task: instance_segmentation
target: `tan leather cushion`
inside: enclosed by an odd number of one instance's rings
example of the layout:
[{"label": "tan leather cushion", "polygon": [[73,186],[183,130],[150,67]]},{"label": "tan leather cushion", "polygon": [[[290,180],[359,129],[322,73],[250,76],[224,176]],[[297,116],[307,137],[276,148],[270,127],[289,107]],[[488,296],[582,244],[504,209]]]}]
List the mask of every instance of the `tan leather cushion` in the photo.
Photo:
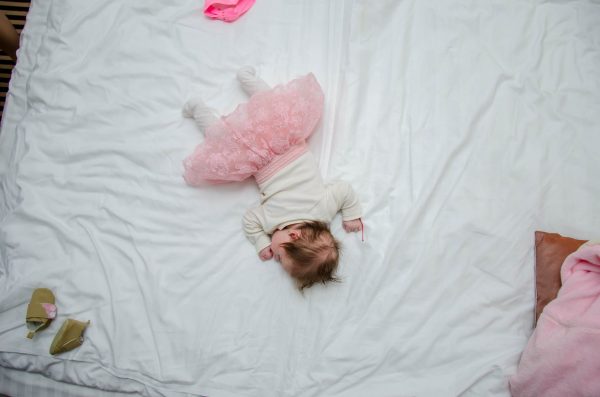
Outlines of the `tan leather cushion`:
[{"label": "tan leather cushion", "polygon": [[563,263],[567,256],[578,249],[587,240],[579,240],[567,237],[564,237],[559,234],[540,231],[535,231],[536,258],[536,321],[539,316],[546,305],[556,297],[561,285],[560,270]]}]

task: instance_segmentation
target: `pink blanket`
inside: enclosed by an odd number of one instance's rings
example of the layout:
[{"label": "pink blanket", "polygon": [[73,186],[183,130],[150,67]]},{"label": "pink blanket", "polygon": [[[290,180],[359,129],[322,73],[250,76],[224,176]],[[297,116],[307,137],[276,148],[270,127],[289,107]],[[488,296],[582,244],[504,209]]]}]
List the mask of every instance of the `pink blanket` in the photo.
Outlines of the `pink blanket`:
[{"label": "pink blanket", "polygon": [[517,372],[510,380],[511,390],[514,397],[529,396],[584,396],[588,397],[600,396],[600,244],[582,246],[579,250],[567,257],[561,269],[562,286],[556,299],[549,303],[545,308],[522,356]]}]

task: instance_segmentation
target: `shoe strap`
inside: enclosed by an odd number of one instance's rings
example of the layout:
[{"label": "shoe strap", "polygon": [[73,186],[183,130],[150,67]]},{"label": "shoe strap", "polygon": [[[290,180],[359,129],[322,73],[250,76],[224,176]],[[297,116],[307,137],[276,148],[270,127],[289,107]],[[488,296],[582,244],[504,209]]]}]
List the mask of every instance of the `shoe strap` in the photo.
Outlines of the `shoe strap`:
[{"label": "shoe strap", "polygon": [[38,326],[38,327],[34,329],[29,331],[27,335],[27,338],[32,339],[35,335],[40,329],[41,327],[45,325],[45,321]]}]

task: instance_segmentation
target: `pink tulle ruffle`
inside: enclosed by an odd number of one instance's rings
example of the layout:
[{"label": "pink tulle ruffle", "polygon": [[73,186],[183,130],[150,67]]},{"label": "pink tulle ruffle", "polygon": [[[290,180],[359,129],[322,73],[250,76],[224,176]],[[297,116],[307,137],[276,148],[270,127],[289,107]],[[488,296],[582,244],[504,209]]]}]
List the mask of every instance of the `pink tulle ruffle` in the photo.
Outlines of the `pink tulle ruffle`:
[{"label": "pink tulle ruffle", "polygon": [[324,97],[321,87],[312,73],[283,85],[278,86],[270,90],[253,95],[248,102],[240,105],[229,115],[223,117],[205,131],[205,139],[184,162],[185,171],[184,178],[189,185],[201,185],[207,183],[222,183],[234,181],[241,181],[255,174],[265,167],[274,159],[284,154],[296,145],[303,145],[315,128],[322,114],[324,101]]}]

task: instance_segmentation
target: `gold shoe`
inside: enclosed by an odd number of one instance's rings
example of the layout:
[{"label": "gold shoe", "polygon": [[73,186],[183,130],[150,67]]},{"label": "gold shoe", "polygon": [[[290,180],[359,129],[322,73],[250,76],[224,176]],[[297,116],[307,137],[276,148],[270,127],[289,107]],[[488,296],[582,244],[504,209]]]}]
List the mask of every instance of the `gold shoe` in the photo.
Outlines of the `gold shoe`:
[{"label": "gold shoe", "polygon": [[84,322],[71,319],[67,319],[62,325],[52,342],[50,349],[50,354],[54,355],[72,350],[80,346],[84,342],[83,333],[90,323],[90,321]]},{"label": "gold shoe", "polygon": [[26,318],[26,323],[30,330],[26,338],[32,339],[36,333],[48,327],[56,315],[57,310],[55,304],[55,298],[51,290],[44,288],[37,288],[33,293],[27,309]]}]

